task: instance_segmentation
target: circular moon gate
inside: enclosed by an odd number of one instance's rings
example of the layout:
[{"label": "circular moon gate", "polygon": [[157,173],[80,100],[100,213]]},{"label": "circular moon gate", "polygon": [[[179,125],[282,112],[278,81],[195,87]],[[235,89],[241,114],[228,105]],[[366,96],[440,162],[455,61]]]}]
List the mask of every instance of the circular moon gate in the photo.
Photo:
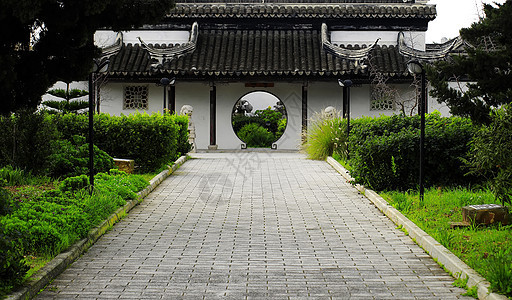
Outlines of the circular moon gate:
[{"label": "circular moon gate", "polygon": [[287,125],[287,114],[286,109],[282,101],[277,97],[270,93],[262,91],[256,91],[246,94],[237,100],[232,110],[232,126],[233,130],[239,139],[246,144],[247,147],[254,148],[264,148],[271,147],[283,134]]}]

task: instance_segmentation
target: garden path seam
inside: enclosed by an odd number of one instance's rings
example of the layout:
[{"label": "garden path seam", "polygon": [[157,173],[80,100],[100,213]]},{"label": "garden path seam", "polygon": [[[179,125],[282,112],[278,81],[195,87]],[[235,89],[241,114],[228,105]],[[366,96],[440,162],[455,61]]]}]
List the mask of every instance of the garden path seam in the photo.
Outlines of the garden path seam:
[{"label": "garden path seam", "polygon": [[[451,272],[455,278],[468,278],[467,286],[472,287],[476,285],[478,288],[478,298],[482,300],[508,300],[506,296],[490,292],[490,283],[481,276],[450,251],[421,229],[374,191],[357,184],[355,188],[360,191],[363,195],[376,205],[378,209],[382,211],[385,215],[397,225],[402,227],[408,232],[409,236],[433,258],[446,269]],[[337,161],[333,157],[328,157],[326,161],[349,182],[354,180],[346,169]]]},{"label": "garden path seam", "polygon": [[11,300],[30,299],[35,296],[91,246],[107,231],[116,223],[126,215],[131,209],[137,205],[159,185],[160,183],[174,172],[185,162],[191,157],[182,155],[174,164],[151,179],[148,187],[138,193],[138,197],[128,202],[117,210],[98,226],[90,230],[87,237],[77,242],[66,251],[58,255],[42,268],[35,273],[29,280],[27,284],[19,290],[9,295],[6,299]]}]

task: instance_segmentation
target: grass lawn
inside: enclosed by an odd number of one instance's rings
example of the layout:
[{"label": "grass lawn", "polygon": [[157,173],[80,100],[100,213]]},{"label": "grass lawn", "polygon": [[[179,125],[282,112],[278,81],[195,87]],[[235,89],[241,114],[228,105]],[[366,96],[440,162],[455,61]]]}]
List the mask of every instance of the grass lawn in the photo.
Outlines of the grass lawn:
[{"label": "grass lawn", "polygon": [[489,191],[473,191],[460,188],[458,189],[430,189],[426,191],[423,204],[419,204],[419,195],[415,193],[384,192],[379,194],[417,225],[456,255],[490,282],[492,290],[512,297],[512,225],[505,226],[498,224],[487,227],[474,225],[463,228],[450,228],[450,222],[462,222],[462,206],[495,203],[494,195]]}]

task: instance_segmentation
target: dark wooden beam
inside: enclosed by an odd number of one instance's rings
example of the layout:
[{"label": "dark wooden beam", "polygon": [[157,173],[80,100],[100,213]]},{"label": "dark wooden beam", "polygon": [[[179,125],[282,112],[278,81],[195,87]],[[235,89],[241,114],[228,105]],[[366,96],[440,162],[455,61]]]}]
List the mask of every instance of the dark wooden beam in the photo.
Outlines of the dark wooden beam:
[{"label": "dark wooden beam", "polygon": [[171,85],[169,90],[168,92],[168,96],[169,102],[168,106],[171,114],[176,113],[176,103],[175,90],[175,86],[173,85]]},{"label": "dark wooden beam", "polygon": [[[307,123],[308,115],[308,87],[306,82],[302,87],[302,132],[307,132],[308,122]],[[307,138],[305,137],[307,136],[303,135],[303,139]]]},{"label": "dark wooden beam", "polygon": [[210,89],[210,148],[212,148],[217,145],[216,144],[216,87],[213,82],[212,84],[211,82]]}]

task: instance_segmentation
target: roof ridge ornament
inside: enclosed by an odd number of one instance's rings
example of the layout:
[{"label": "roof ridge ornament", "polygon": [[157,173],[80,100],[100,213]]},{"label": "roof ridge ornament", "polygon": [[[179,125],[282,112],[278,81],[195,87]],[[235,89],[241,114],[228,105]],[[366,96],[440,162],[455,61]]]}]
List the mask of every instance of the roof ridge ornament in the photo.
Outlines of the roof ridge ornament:
[{"label": "roof ridge ornament", "polygon": [[424,51],[418,50],[413,48],[409,46],[405,43],[405,35],[403,31],[398,32],[398,41],[397,41],[399,52],[401,55],[415,59],[426,61],[432,61],[444,59],[450,54],[453,50],[462,46],[467,46],[468,44],[459,36],[439,45],[440,46],[438,50]]},{"label": "roof ridge ornament", "polygon": [[364,60],[368,58],[369,54],[377,44],[379,42],[380,38],[379,38],[371,45],[365,48],[359,49],[350,49],[338,46],[332,44],[328,36],[328,29],[326,23],[322,23],[321,30],[321,37],[323,49],[328,52],[338,57],[351,60],[359,61]]},{"label": "roof ridge ornament", "polygon": [[166,48],[157,48],[150,45],[146,43],[139,37],[138,38],[141,44],[142,48],[148,51],[152,59],[156,59],[159,63],[151,65],[155,66],[161,64],[163,64],[166,59],[171,59],[182,56],[191,52],[195,51],[197,43],[198,33],[198,22],[193,22],[188,42],[180,45]]},{"label": "roof ridge ornament", "polygon": [[124,43],[123,40],[123,36],[122,32],[117,32],[115,40],[113,44],[101,48],[101,57],[110,56],[118,53],[122,47]]}]

